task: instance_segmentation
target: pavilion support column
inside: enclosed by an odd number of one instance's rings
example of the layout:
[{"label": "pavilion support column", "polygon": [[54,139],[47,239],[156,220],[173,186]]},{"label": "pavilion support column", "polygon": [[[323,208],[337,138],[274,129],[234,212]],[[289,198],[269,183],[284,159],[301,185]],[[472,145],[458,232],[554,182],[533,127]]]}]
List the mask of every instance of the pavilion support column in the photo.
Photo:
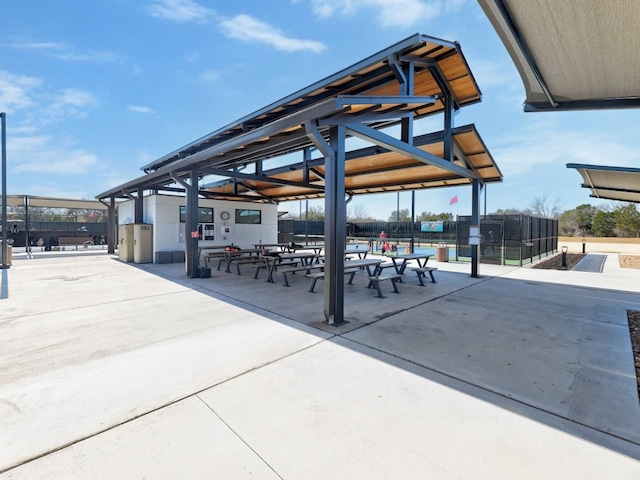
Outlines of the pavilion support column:
[{"label": "pavilion support column", "polygon": [[[472,184],[472,206],[471,225],[480,226],[480,190],[481,192],[480,181],[477,179],[473,179]],[[479,255],[480,245],[471,245],[471,277],[478,278],[479,276],[478,270],[479,262]]]},{"label": "pavilion support column", "polygon": [[200,278],[199,265],[198,239],[197,235],[198,227],[198,171],[193,169],[190,173],[190,181],[188,184],[184,181],[183,185],[186,189],[186,211],[185,234],[185,272],[187,278]]},{"label": "pavilion support column", "polygon": [[117,241],[117,221],[115,211],[116,211],[115,204],[115,197],[110,197],[110,202],[107,206],[107,244],[108,254],[115,254],[115,245]]},{"label": "pavilion support column", "polygon": [[138,188],[136,197],[134,201],[134,224],[141,224],[145,222],[143,220],[144,216],[144,191],[142,188]]},{"label": "pavilion support column", "polygon": [[345,192],[345,138],[346,130],[342,125],[331,127],[330,136],[330,146],[333,153],[325,158],[325,218],[324,222],[325,240],[324,293],[324,313],[327,323],[331,325],[338,325],[344,322],[344,253],[346,246],[346,215]]}]

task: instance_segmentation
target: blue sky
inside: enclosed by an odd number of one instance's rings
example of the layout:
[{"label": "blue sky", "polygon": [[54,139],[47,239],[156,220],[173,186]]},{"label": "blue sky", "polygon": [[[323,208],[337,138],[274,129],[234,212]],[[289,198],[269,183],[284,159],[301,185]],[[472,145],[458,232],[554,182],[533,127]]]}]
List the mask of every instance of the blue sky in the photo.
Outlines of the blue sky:
[{"label": "blue sky", "polygon": [[[589,197],[578,173],[565,167],[566,162],[638,167],[634,147],[640,114],[634,110],[562,113],[523,113],[524,88],[507,52],[475,0],[197,0],[34,0],[24,1],[0,0],[0,111],[7,112],[8,193],[76,198],[88,198],[141,175],[140,167],[153,160],[342,69],[416,32],[459,42],[483,95],[482,103],[462,109],[455,118],[456,126],[474,123],[504,175],[504,183],[487,186],[487,212],[502,208],[527,208],[534,197],[545,197],[570,209],[584,203],[607,205]],[[426,190],[416,194],[416,211],[470,213],[471,187]],[[362,206],[372,216],[385,219],[396,207],[396,193],[353,198],[352,204]],[[420,121],[415,132],[423,133],[442,129],[441,117]],[[411,193],[400,193],[400,208],[410,208]],[[298,201],[279,209],[298,211]],[[455,195],[459,203],[448,204]]]}]

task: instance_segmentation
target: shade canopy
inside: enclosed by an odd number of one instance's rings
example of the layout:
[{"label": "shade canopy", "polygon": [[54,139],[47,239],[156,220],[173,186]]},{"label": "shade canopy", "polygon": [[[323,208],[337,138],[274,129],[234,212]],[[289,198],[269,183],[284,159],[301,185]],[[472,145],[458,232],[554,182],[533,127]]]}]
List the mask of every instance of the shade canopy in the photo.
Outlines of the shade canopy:
[{"label": "shade canopy", "polygon": [[637,31],[640,20],[640,3],[636,0],[617,0],[613,1],[593,0],[568,1],[550,0],[478,0],[516,65],[526,90],[525,111],[576,110],[583,109],[640,107],[640,83],[639,66],[640,36]]},{"label": "shade canopy", "polygon": [[27,201],[29,207],[57,208],[64,209],[100,210],[107,210],[108,207],[104,204],[95,200],[71,199],[26,195],[7,195],[7,206],[24,206]]},{"label": "shade canopy", "polygon": [[[348,137],[359,137],[376,146],[348,153],[347,190],[352,193],[370,193],[468,184],[473,178],[485,182],[501,181],[502,177],[474,126],[462,127],[454,132],[446,126],[454,110],[481,101],[481,93],[458,44],[423,35],[416,34],[359,62],[160,158],[144,166],[145,175],[101,193],[97,198],[127,198],[143,190],[182,192],[181,182],[196,170],[200,178],[209,177],[210,186],[199,190],[200,195],[211,198],[267,202],[324,197],[323,158],[313,159],[313,150],[322,150],[329,139],[331,128],[338,124],[346,127]],[[437,114],[444,114],[444,131],[401,141],[384,132],[385,128]],[[276,158],[281,161],[279,168],[267,169],[266,161]]]},{"label": "shade canopy", "polygon": [[602,199],[640,203],[640,169],[620,167],[589,165],[569,163],[566,167],[575,169],[580,173],[584,181],[581,187],[591,189],[591,197]]}]

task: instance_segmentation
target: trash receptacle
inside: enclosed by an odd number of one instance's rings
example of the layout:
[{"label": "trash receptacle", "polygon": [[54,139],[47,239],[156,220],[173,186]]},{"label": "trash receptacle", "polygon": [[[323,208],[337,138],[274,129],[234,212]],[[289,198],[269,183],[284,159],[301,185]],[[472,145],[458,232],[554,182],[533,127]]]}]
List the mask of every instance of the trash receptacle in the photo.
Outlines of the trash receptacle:
[{"label": "trash receptacle", "polygon": [[439,262],[448,262],[449,254],[449,249],[450,248],[445,245],[441,244],[437,247],[436,252],[436,260]]}]

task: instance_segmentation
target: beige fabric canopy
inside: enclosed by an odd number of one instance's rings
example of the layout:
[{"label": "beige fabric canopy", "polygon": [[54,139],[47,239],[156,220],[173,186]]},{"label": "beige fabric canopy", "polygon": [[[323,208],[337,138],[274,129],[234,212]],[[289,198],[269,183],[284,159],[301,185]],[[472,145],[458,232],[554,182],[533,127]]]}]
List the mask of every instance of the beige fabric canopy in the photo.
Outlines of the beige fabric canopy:
[{"label": "beige fabric canopy", "polygon": [[58,208],[67,209],[103,210],[107,210],[108,207],[104,204],[96,200],[66,199],[50,197],[17,195],[7,195],[7,206],[24,206],[25,202],[25,198],[27,198],[30,207]]},{"label": "beige fabric canopy", "polygon": [[580,109],[640,107],[640,83],[639,66],[640,36],[637,32],[640,21],[640,2],[636,0],[573,0],[478,0],[512,58],[520,74],[526,90],[525,111],[571,110]]},{"label": "beige fabric canopy", "polygon": [[579,164],[567,164],[567,167],[575,169],[580,173],[584,181],[581,187],[591,189],[591,197],[602,199],[640,203],[640,169],[636,168],[615,167]]}]

